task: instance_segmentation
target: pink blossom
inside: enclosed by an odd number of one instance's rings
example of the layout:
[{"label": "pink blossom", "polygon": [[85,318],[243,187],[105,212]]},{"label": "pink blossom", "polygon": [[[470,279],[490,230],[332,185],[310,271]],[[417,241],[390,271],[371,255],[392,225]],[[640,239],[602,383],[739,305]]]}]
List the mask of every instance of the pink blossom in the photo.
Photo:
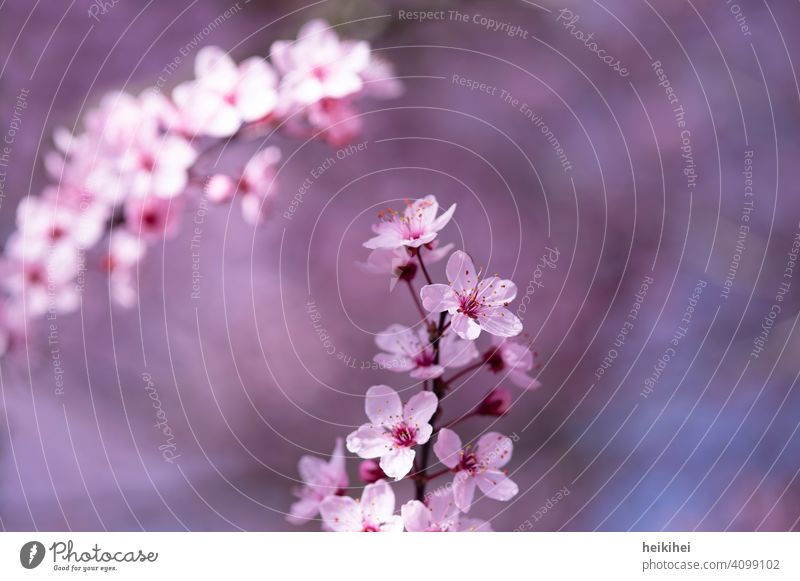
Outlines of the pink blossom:
[{"label": "pink blossom", "polygon": [[[397,280],[413,280],[418,268],[415,254],[406,245],[398,248],[390,249],[379,248],[371,251],[366,261],[359,266],[364,270],[374,274],[391,275],[390,290],[394,288]],[[454,245],[450,244],[438,247],[439,240],[435,240],[426,246],[425,263],[432,264],[440,261],[451,251]]]},{"label": "pink blossom", "polygon": [[512,396],[510,391],[502,387],[499,387],[492,390],[482,401],[475,412],[479,415],[499,417],[506,414],[510,408],[512,403]]},{"label": "pink blossom", "polygon": [[359,465],[359,478],[366,484],[370,484],[382,479],[387,478],[377,462],[371,459],[361,461]]},{"label": "pink blossom", "polygon": [[374,54],[372,54],[368,64],[362,72],[361,75],[364,86],[364,93],[370,96],[387,99],[399,97],[403,91],[403,85],[395,75],[394,67],[386,60]]},{"label": "pink blossom", "polygon": [[312,20],[304,25],[300,30],[296,41],[276,41],[271,46],[271,58],[274,65],[283,75],[281,82],[283,95],[292,104],[306,106],[326,98],[341,99],[359,92],[363,86],[362,75],[370,61],[370,51],[369,44],[363,41],[342,41],[326,22],[319,20]]},{"label": "pink blossom", "polygon": [[109,251],[105,259],[105,265],[108,270],[111,296],[116,303],[124,307],[130,307],[135,304],[137,297],[135,282],[135,271],[145,252],[145,246],[141,239],[126,230],[116,230],[110,235],[109,246]]},{"label": "pink blossom", "polygon": [[391,388],[384,385],[370,387],[366,395],[365,409],[370,422],[363,425],[347,437],[347,447],[349,451],[357,454],[363,458],[373,458],[380,457],[380,466],[386,475],[397,480],[401,479],[411,470],[415,456],[414,446],[428,442],[432,432],[432,426],[428,423],[438,407],[438,398],[431,392],[424,391],[411,397],[403,408],[399,395]]},{"label": "pink blossom", "polygon": [[6,250],[6,261],[4,265],[5,283],[10,294],[20,305],[27,317],[36,318],[48,312],[71,312],[79,306],[80,301],[75,279],[81,267],[81,258],[78,250],[73,244],[59,244],[55,245],[44,243],[40,240],[27,240],[19,231],[9,239]]},{"label": "pink blossom", "polygon": [[373,360],[384,368],[397,372],[409,372],[413,378],[425,380],[441,376],[447,368],[459,367],[467,364],[479,356],[473,342],[462,340],[447,332],[439,341],[440,352],[439,363],[434,363],[434,351],[426,327],[420,327],[417,331],[399,324],[394,324],[376,335],[376,343],[384,352],[376,355]]},{"label": "pink blossom", "polygon": [[177,232],[182,204],[176,200],[168,200],[153,196],[147,196],[143,198],[130,198],[125,205],[125,219],[126,227],[134,234],[150,240],[156,240],[172,236]]},{"label": "pink blossom", "polygon": [[452,317],[452,328],[462,338],[472,340],[477,339],[482,329],[493,335],[504,337],[514,336],[522,332],[522,323],[512,312],[505,308],[516,296],[517,288],[513,282],[493,276],[481,280],[470,257],[462,251],[456,251],[450,256],[446,268],[449,284],[433,284],[425,286],[421,290],[423,305],[428,311],[436,313],[448,310]]},{"label": "pink blossom", "polygon": [[26,196],[18,205],[16,219],[17,228],[26,244],[42,243],[46,245],[71,244],[80,249],[85,249],[95,244],[105,231],[105,221],[108,215],[107,211],[102,206],[91,206],[85,212],[70,204],[68,199],[59,200],[59,191],[49,187],[41,197]]},{"label": "pink blossom", "polygon": [[488,522],[477,519],[469,519],[462,516],[453,499],[452,491],[437,491],[426,497],[425,503],[417,500],[409,501],[401,507],[401,514],[403,518],[405,527],[408,532],[472,532],[476,531],[485,532],[492,531]]},{"label": "pink blossom", "polygon": [[229,200],[238,194],[241,200],[243,217],[249,224],[256,224],[260,223],[267,208],[266,201],[274,189],[277,164],[281,156],[280,150],[273,145],[255,153],[247,163],[238,179],[233,179],[220,174],[211,177],[206,186],[206,193],[212,201],[221,202]]},{"label": "pink blossom", "polygon": [[306,119],[312,130],[333,147],[340,147],[352,142],[362,131],[362,123],[357,109],[346,99],[336,99],[324,98],[308,105],[306,111]]},{"label": "pink blossom", "polygon": [[488,367],[495,373],[504,373],[516,385],[524,389],[534,389],[540,387],[542,383],[527,374],[534,369],[534,355],[527,346],[499,337],[492,337],[493,348],[484,355]]},{"label": "pink blossom", "polygon": [[395,495],[388,483],[384,479],[365,487],[360,500],[345,496],[329,496],[322,501],[319,506],[324,524],[328,529],[337,532],[403,532],[403,519],[398,515],[394,515],[395,505]]},{"label": "pink blossom", "polygon": [[197,153],[187,140],[175,134],[163,134],[140,132],[119,159],[119,166],[122,174],[121,178],[127,192],[133,196],[144,197],[151,194],[163,198],[172,198],[183,193],[188,184],[188,171],[197,159]]},{"label": "pink blossom", "polygon": [[228,137],[236,133],[244,123],[255,122],[269,115],[275,109],[278,99],[276,88],[277,78],[271,66],[261,57],[248,58],[237,66],[227,53],[218,47],[210,46],[200,50],[195,61],[195,72],[196,80],[184,83],[176,87],[173,92],[173,99],[186,120],[188,128],[196,134],[217,137]]},{"label": "pink blossom", "polygon": [[441,462],[455,473],[452,487],[454,500],[460,510],[467,513],[472,505],[476,485],[487,497],[506,502],[518,493],[518,487],[501,469],[510,459],[513,447],[511,440],[507,437],[495,432],[489,432],[481,437],[474,449],[470,446],[463,448],[459,436],[451,430],[443,428],[439,431],[434,447],[434,452]]},{"label": "pink blossom", "polygon": [[371,228],[376,236],[364,243],[365,248],[376,249],[396,249],[404,246],[415,248],[431,243],[436,237],[439,231],[448,224],[456,208],[456,204],[451,205],[449,209],[437,217],[439,206],[434,195],[429,195],[421,199],[408,203],[402,214],[390,209],[386,212],[379,214],[382,220]]},{"label": "pink blossom", "polygon": [[320,458],[308,455],[302,456],[297,467],[304,485],[296,490],[295,494],[299,499],[291,507],[287,520],[293,524],[304,524],[318,515],[321,502],[326,498],[332,495],[343,495],[348,485],[348,477],[346,472],[342,438],[338,438],[330,458],[327,462]]}]

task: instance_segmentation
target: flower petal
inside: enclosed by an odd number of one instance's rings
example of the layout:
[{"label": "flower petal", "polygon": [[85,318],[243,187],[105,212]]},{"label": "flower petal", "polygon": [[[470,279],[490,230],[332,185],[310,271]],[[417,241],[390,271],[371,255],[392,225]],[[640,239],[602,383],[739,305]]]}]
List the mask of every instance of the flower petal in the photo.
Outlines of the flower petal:
[{"label": "flower petal", "polygon": [[477,485],[486,496],[495,500],[503,501],[507,501],[514,497],[518,492],[518,487],[504,472],[497,470],[488,470],[474,477]]},{"label": "flower petal", "polygon": [[453,497],[456,504],[461,511],[465,513],[470,510],[474,497],[476,483],[474,478],[464,471],[460,471],[455,476],[453,482]]},{"label": "flower petal", "polygon": [[364,517],[364,520],[376,523],[380,523],[386,521],[393,516],[395,505],[395,495],[390,485],[385,480],[381,480],[366,486],[361,497],[361,511]]},{"label": "flower petal", "polygon": [[457,250],[451,254],[446,266],[446,274],[449,282],[455,292],[460,295],[467,295],[472,294],[478,283],[478,274],[470,256],[461,250]]},{"label": "flower petal", "polygon": [[478,315],[478,323],[482,329],[494,335],[505,337],[512,337],[518,335],[523,329],[522,323],[517,316],[507,309],[500,307],[496,308],[486,309]]},{"label": "flower petal", "polygon": [[420,294],[424,308],[430,312],[436,313],[457,308],[458,306],[458,300],[456,295],[450,286],[442,284],[425,285],[420,291]]},{"label": "flower petal", "polygon": [[399,480],[405,477],[412,469],[415,456],[415,451],[410,448],[396,448],[380,457],[379,465],[385,474],[391,478]]},{"label": "flower petal", "polygon": [[375,458],[387,453],[391,448],[391,441],[388,434],[382,427],[369,424],[365,424],[347,436],[347,449],[363,458]]},{"label": "flower petal", "polygon": [[405,527],[408,532],[423,532],[428,531],[432,524],[431,515],[431,511],[420,501],[416,500],[412,500],[401,506],[401,515],[403,519]]},{"label": "flower petal", "polygon": [[365,399],[365,407],[366,413],[371,422],[376,425],[391,425],[399,421],[403,416],[402,404],[399,396],[393,389],[385,385],[377,385],[371,387],[367,392]]},{"label": "flower petal", "polygon": [[461,313],[456,313],[452,315],[451,326],[454,332],[463,339],[473,341],[479,337],[482,328],[475,319]]},{"label": "flower petal", "polygon": [[480,437],[476,446],[476,457],[483,468],[497,469],[505,466],[510,459],[513,451],[513,444],[510,438],[499,433],[495,432],[489,432]]},{"label": "flower petal", "polygon": [[338,532],[354,532],[362,530],[363,524],[361,508],[358,502],[352,498],[344,496],[329,496],[322,501],[319,507],[324,523],[332,530]]},{"label": "flower petal", "polygon": [[441,428],[438,433],[437,439],[433,447],[434,452],[440,461],[449,468],[454,468],[459,464],[462,447],[462,442],[458,435],[453,431],[446,428]]},{"label": "flower petal", "polygon": [[429,391],[423,391],[412,396],[404,407],[403,416],[406,422],[418,428],[428,423],[438,407],[438,399],[436,395]]}]

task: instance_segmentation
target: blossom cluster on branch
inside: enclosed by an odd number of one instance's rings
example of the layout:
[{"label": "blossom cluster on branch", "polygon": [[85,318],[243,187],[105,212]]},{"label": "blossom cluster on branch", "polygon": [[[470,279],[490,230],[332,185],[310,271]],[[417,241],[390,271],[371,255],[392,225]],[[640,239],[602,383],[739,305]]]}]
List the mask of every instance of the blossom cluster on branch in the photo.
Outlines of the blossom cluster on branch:
[{"label": "blossom cluster on branch", "polygon": [[[365,394],[365,410],[368,421],[347,436],[345,441],[338,439],[329,461],[308,454],[299,461],[299,471],[303,484],[294,491],[298,499],[292,506],[287,520],[300,525],[321,516],[323,529],[331,531],[443,531],[447,532],[492,530],[487,522],[467,517],[478,492],[497,501],[510,501],[519,490],[504,468],[511,458],[513,447],[512,438],[492,431],[465,445],[453,427],[472,416],[499,417],[507,413],[513,401],[509,389],[494,387],[470,412],[442,424],[442,402],[460,378],[484,369],[529,390],[540,386],[531,373],[537,366],[529,346],[512,339],[522,333],[522,321],[507,308],[518,292],[514,282],[495,276],[483,276],[468,254],[449,245],[439,246],[438,235],[454,216],[455,204],[442,213],[434,196],[406,202],[405,210],[380,212],[380,221],[372,227],[374,236],[363,244],[372,251],[363,266],[366,270],[406,283],[421,318],[416,328],[394,323],[375,337],[380,352],[373,358],[379,367],[420,379],[422,388],[403,404],[400,395],[388,385],[372,385]],[[349,483],[344,454],[345,444],[348,451],[363,459],[358,472],[365,486],[358,499],[347,495]],[[396,509],[396,497],[390,481],[413,480],[416,497]],[[428,272],[428,264],[446,259],[447,284],[435,283]],[[481,354],[475,342],[484,332],[492,336],[491,345]],[[452,481],[431,491],[426,490],[431,480],[450,475]],[[424,284],[418,291],[415,282],[421,272]],[[430,461],[431,447],[440,467]]]},{"label": "blossom cluster on branch", "polygon": [[281,153],[273,144],[262,149],[232,174],[202,172],[202,161],[212,150],[233,140],[256,139],[262,142],[278,131],[298,138],[323,140],[337,147],[357,137],[362,127],[354,102],[364,94],[384,98],[396,97],[402,89],[389,64],[374,55],[366,41],[341,40],[324,21],[316,20],[303,25],[296,40],[273,42],[269,60],[253,56],[238,64],[221,48],[210,46],[199,50],[194,63],[195,78],[176,86],[169,97],[153,87],[136,96],[119,91],[104,96],[97,107],[84,114],[82,131],[56,130],[54,137],[56,150],[45,156],[45,167],[53,183],[39,195],[24,198],[17,209],[15,230],[4,247],[2,259],[3,293],[0,304],[0,354],[24,340],[28,321],[78,309],[83,276],[92,265],[108,274],[111,298],[123,306],[135,305],[137,268],[151,246],[178,231],[183,203],[205,194],[210,201],[224,202],[239,198],[245,220],[257,224],[268,210]]}]

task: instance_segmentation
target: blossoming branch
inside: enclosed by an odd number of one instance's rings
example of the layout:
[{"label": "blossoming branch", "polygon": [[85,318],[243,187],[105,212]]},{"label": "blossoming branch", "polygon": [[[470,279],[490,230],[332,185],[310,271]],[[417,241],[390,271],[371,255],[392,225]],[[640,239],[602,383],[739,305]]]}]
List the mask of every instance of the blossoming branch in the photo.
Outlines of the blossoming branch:
[{"label": "blossoming branch", "polygon": [[53,183],[37,197],[28,196],[18,205],[15,231],[4,246],[2,261],[4,293],[0,301],[0,354],[25,340],[28,322],[48,314],[71,312],[79,306],[80,292],[77,281],[90,250],[98,250],[92,262],[108,273],[111,296],[118,305],[131,306],[136,302],[136,272],[149,247],[174,234],[180,226],[182,205],[205,194],[209,200],[220,203],[239,199],[245,220],[254,224],[261,222],[275,193],[275,178],[281,153],[273,144],[262,149],[232,174],[203,172],[202,159],[214,149],[233,140],[269,137],[274,132],[323,140],[336,146],[351,142],[362,130],[355,101],[365,95],[387,99],[398,95],[402,89],[389,64],[372,55],[368,42],[343,40],[324,22],[316,19],[303,26],[296,41],[273,42],[269,61],[255,56],[237,64],[219,47],[205,47],[196,54],[194,79],[179,85],[167,96],[152,88],[137,96],[121,92],[108,94],[83,118],[83,132],[55,131],[56,150],[45,157],[45,167]]},{"label": "blossoming branch", "polygon": [[[378,532],[403,531],[491,531],[490,523],[467,516],[478,493],[497,501],[509,501],[519,490],[504,468],[511,458],[513,447],[511,438],[496,432],[487,432],[466,446],[453,428],[471,416],[498,417],[505,415],[513,402],[510,391],[503,387],[493,388],[466,414],[442,423],[442,401],[460,378],[483,369],[530,391],[540,385],[529,373],[538,367],[528,346],[511,339],[522,333],[522,322],[507,307],[518,293],[514,282],[495,276],[483,276],[469,255],[450,244],[440,246],[438,236],[455,214],[455,204],[442,213],[434,195],[408,202],[404,211],[384,211],[364,246],[372,251],[363,266],[368,271],[406,284],[421,319],[412,327],[395,322],[375,337],[380,352],[373,357],[379,367],[406,374],[420,381],[421,389],[403,403],[399,394],[388,385],[374,385],[367,390],[364,403],[367,421],[346,437],[346,450],[364,459],[359,466],[359,478],[366,484],[359,499],[347,496],[349,484],[342,439],[338,439],[329,460],[303,455],[298,466],[303,485],[294,490],[298,500],[292,505],[288,519],[292,524],[304,524],[320,516],[324,530]],[[413,480],[415,496],[396,510],[396,496],[390,481]],[[446,259],[447,284],[433,282],[428,265]],[[475,341],[484,333],[491,335],[491,345],[481,354]],[[429,492],[429,482],[449,476],[452,481]],[[424,286],[416,288],[420,273]],[[438,462],[431,461],[431,448]]]}]

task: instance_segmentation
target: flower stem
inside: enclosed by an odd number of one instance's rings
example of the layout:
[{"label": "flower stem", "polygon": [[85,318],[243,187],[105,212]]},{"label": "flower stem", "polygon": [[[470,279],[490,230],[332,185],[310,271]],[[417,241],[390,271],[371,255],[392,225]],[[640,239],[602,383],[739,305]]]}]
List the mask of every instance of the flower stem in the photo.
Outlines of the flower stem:
[{"label": "flower stem", "polygon": [[417,249],[417,257],[422,270],[425,277],[428,283],[429,284],[433,284],[432,278],[430,276],[427,270],[426,266],[422,257],[422,249],[421,247]]},{"label": "flower stem", "polygon": [[407,279],[406,282],[415,304],[423,320],[425,320],[427,317],[426,313],[420,301],[418,294],[417,294],[411,281]]}]

